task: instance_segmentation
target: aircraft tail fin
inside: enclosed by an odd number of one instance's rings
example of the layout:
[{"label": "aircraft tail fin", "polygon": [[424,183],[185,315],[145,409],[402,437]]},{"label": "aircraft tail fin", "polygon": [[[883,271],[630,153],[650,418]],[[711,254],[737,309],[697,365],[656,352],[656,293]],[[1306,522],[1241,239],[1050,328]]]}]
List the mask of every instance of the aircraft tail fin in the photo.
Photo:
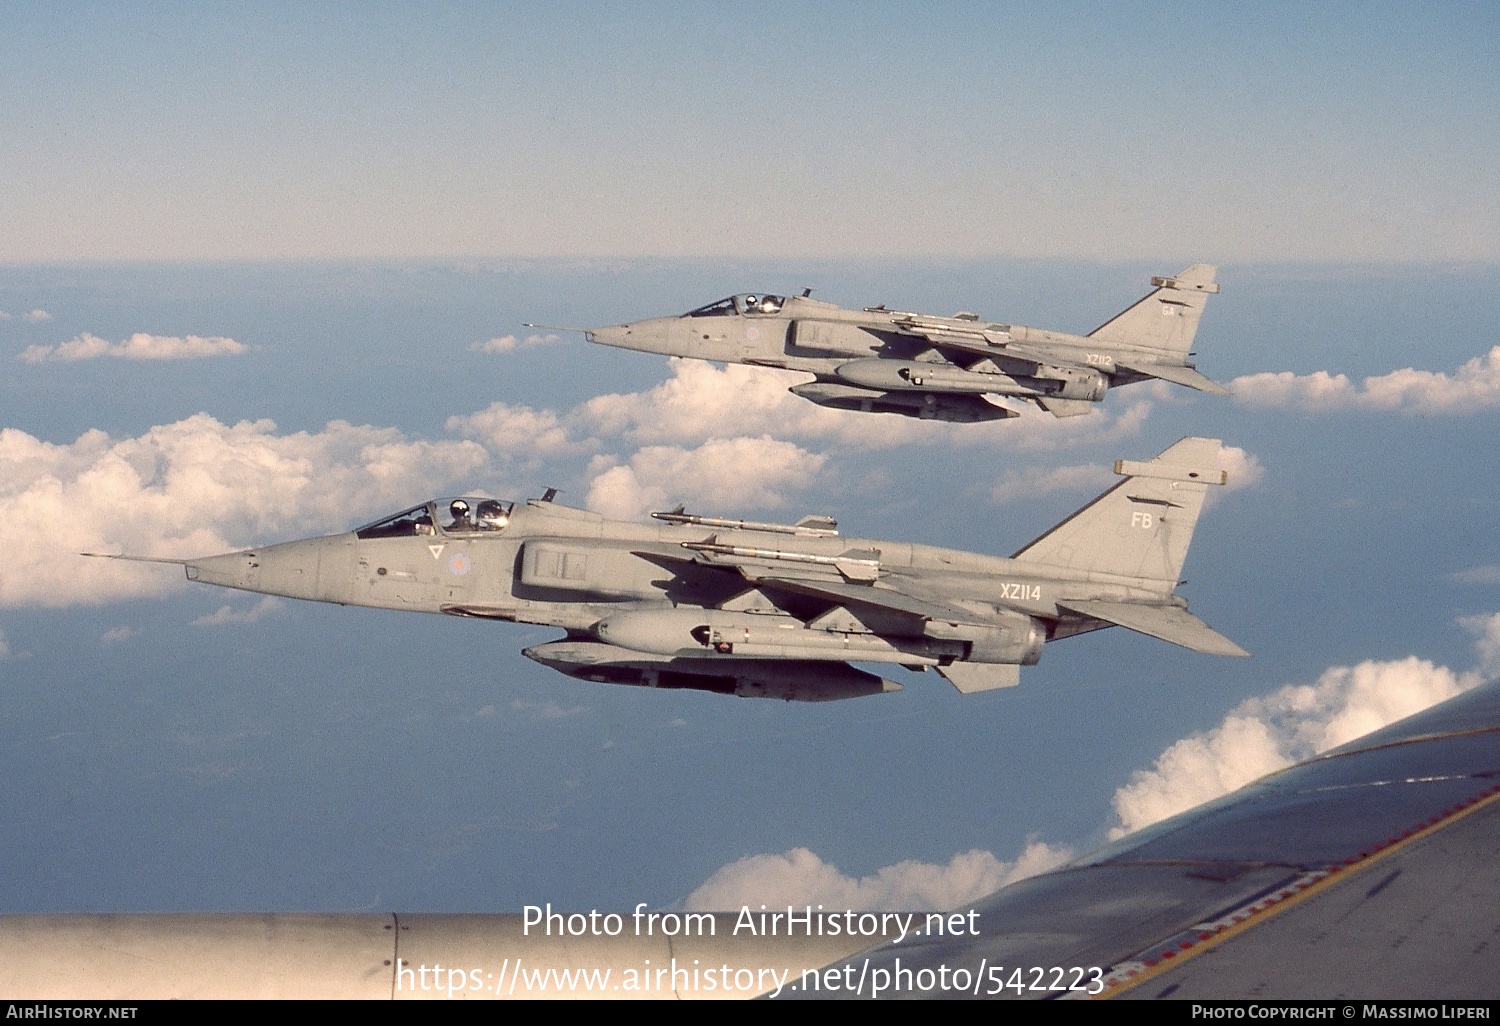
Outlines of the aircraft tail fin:
[{"label": "aircraft tail fin", "polygon": [[1219,287],[1214,281],[1216,266],[1208,264],[1195,264],[1173,277],[1152,277],[1152,292],[1092,332],[1088,337],[1102,344],[1150,349],[1171,357],[1174,362],[1184,362],[1188,356],[1208,295],[1219,292]]},{"label": "aircraft tail fin", "polygon": [[1019,561],[1041,563],[1082,573],[1098,573],[1141,579],[1168,595],[1175,587],[1209,486],[1227,483],[1227,473],[1219,468],[1221,441],[1188,436],[1147,462],[1117,460],[1114,470],[1125,479],[1011,557]]}]

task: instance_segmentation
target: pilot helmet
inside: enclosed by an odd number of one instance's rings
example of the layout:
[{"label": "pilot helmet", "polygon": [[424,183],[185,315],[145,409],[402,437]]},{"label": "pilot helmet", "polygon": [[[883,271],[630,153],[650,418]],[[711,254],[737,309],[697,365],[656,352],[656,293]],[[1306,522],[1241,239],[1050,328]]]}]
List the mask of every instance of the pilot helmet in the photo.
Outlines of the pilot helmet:
[{"label": "pilot helmet", "polygon": [[480,503],[477,509],[477,518],[479,522],[487,526],[497,528],[504,527],[508,522],[508,517],[501,503],[492,499]]},{"label": "pilot helmet", "polygon": [[469,508],[467,502],[461,499],[457,499],[452,502],[450,506],[450,513],[455,521],[467,519]]}]

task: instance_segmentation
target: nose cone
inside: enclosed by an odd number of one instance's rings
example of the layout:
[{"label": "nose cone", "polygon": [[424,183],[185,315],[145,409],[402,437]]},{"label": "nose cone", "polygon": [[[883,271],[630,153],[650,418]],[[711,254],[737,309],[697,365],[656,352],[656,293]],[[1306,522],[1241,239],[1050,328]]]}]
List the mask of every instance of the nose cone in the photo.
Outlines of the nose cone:
[{"label": "nose cone", "polygon": [[651,319],[614,326],[592,329],[585,333],[587,338],[595,343],[633,350],[674,356],[695,355],[690,352],[689,340],[692,336],[688,319],[673,317]]},{"label": "nose cone", "polygon": [[200,558],[185,563],[186,576],[190,580],[244,590],[256,590],[259,578],[259,558],[256,553],[247,551]]},{"label": "nose cone", "polygon": [[645,347],[638,344],[634,330],[635,325],[629,324],[590,329],[585,332],[585,336],[588,341],[599,344],[628,349],[641,349]]},{"label": "nose cone", "polygon": [[287,543],[193,560],[184,565],[190,580],[243,590],[318,601],[347,602],[352,588],[353,574],[353,534],[346,534]]}]

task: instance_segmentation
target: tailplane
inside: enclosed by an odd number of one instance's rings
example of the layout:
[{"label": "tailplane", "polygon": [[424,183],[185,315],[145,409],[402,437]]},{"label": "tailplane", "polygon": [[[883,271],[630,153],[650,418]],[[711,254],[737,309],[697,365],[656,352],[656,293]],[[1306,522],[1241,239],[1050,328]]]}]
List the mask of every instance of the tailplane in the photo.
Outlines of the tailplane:
[{"label": "tailplane", "polygon": [[1012,557],[1018,561],[1041,563],[1082,573],[1095,573],[1140,579],[1142,584],[1168,596],[1177,584],[1208,486],[1227,483],[1227,473],[1219,467],[1221,444],[1217,439],[1190,437],[1179,441],[1149,462],[1118,460],[1114,471],[1126,478]]},{"label": "tailplane", "polygon": [[1153,291],[1091,333],[1088,337],[1102,345],[1127,347],[1152,350],[1180,365],[1186,362],[1208,295],[1220,291],[1214,280],[1216,266],[1208,264],[1195,264],[1174,277],[1156,277],[1152,279]]}]

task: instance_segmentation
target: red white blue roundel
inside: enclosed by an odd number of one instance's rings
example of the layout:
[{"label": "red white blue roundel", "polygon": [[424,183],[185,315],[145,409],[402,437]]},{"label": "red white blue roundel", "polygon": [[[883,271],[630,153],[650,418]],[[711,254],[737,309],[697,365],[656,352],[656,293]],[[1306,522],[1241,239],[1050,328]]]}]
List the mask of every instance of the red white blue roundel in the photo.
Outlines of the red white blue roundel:
[{"label": "red white blue roundel", "polygon": [[753,341],[758,339],[759,335],[759,331],[758,326],[752,325],[747,325],[745,331],[746,339]]},{"label": "red white blue roundel", "polygon": [[462,576],[468,573],[472,566],[472,562],[469,556],[465,553],[457,553],[450,558],[449,565],[451,573],[457,576]]}]

